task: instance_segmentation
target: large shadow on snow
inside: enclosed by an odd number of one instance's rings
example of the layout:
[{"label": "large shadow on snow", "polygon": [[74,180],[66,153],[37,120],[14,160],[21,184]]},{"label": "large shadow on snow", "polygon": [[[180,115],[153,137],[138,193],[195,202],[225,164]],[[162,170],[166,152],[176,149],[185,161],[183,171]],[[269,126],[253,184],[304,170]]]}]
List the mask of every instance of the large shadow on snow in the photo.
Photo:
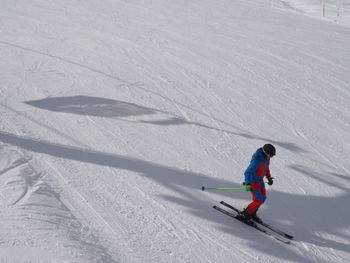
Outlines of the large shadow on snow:
[{"label": "large shadow on snow", "polygon": [[145,115],[149,115],[155,112],[151,109],[144,107],[131,103],[104,98],[93,97],[87,96],[72,96],[70,97],[52,97],[39,100],[30,101],[26,101],[25,103],[35,107],[56,112],[72,113],[73,114],[86,115],[110,118],[130,116]]},{"label": "large shadow on snow", "polygon": [[[174,115],[168,112],[142,106],[132,103],[126,102],[105,98],[86,96],[79,95],[81,96],[59,97],[52,97],[36,100],[23,102],[34,107],[55,112],[67,113],[117,119],[123,121],[138,124],[146,124],[162,126],[191,125],[228,134],[271,143],[293,152],[304,152],[304,150],[293,143],[276,141],[263,137],[252,134],[237,127],[235,131],[215,127],[201,123],[188,121],[183,118]],[[154,115],[156,114],[166,116],[159,119],[151,120],[133,120],[123,119],[123,117],[149,115]]]},{"label": "large shadow on snow", "polygon": [[180,193],[187,194],[182,189],[183,187],[201,190],[200,189],[202,185],[215,185],[219,184],[224,185],[232,185],[232,181],[227,181],[221,180],[219,183],[218,180],[206,175],[186,171],[134,158],[127,157],[110,153],[106,153],[82,148],[52,143],[42,140],[38,140],[26,137],[14,135],[9,133],[0,131],[0,142],[19,147],[23,149],[38,153],[46,154],[52,156],[87,163],[116,168],[136,172],[156,181]]},{"label": "large shadow on snow", "polygon": [[[207,118],[210,120],[235,130],[232,131],[194,122],[189,122],[181,118],[175,117],[177,116],[165,120],[146,122],[146,123],[158,125],[173,125],[190,124],[230,134],[264,142],[269,142],[293,152],[304,152],[306,151],[294,143],[275,141],[252,133],[234,125],[231,123],[196,109],[179,101],[170,98],[160,93],[154,91],[146,87],[142,83],[136,82],[132,82],[119,78],[112,74],[82,63],[64,57],[28,47],[19,45],[15,43],[11,43],[6,41],[0,40],[0,44],[24,51],[30,53],[54,59],[71,66],[81,68],[87,70],[92,73],[120,82],[119,88],[125,87],[139,90],[140,92],[144,92],[152,96],[160,98],[165,101],[175,104],[179,107],[190,111],[203,117]],[[32,106],[43,105],[49,108],[51,107],[46,104],[47,101],[31,101]],[[73,113],[77,113],[80,112],[75,109]],[[100,98],[94,98],[98,100]],[[99,111],[101,114],[101,108]],[[140,107],[136,105],[137,108]]]},{"label": "large shadow on snow", "polygon": [[[191,214],[215,223],[221,231],[246,239],[249,245],[249,249],[261,251],[287,261],[306,262],[315,262],[301,254],[295,252],[288,246],[273,240],[255,231],[248,230],[247,226],[215,211],[203,196],[199,186],[206,185],[233,185],[230,181],[216,179],[204,174],[186,171],[138,159],[76,147],[68,146],[11,134],[4,132],[0,132],[0,141],[30,151],[61,158],[136,172],[177,193],[180,198],[168,195],[158,197],[181,206]],[[268,191],[268,201],[261,210],[260,214],[264,218],[288,232],[295,235],[295,242],[306,242],[321,247],[331,248],[349,253],[348,242],[342,240],[349,240],[349,233],[343,232],[350,227],[350,211],[346,209],[350,196],[348,188],[337,185],[344,192],[334,197],[328,197],[322,193],[318,196],[289,194],[275,191]],[[231,198],[244,199],[249,203],[249,197],[247,193],[239,191],[221,191],[222,197],[228,200]],[[327,174],[316,173],[303,167],[291,167],[297,171],[309,176],[325,177]],[[348,176],[337,174],[331,175],[348,181]],[[336,239],[325,239],[327,235]]]}]

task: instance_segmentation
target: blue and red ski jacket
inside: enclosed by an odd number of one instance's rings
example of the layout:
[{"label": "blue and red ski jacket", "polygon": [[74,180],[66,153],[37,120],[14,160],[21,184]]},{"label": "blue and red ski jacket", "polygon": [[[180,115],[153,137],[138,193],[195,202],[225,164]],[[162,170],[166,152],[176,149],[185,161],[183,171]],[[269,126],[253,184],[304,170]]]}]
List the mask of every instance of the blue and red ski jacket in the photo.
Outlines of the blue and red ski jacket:
[{"label": "blue and red ski jacket", "polygon": [[269,167],[270,160],[268,159],[264,153],[262,148],[259,148],[253,155],[250,163],[244,174],[245,178],[245,184],[258,183],[263,183],[263,179],[265,175],[267,178],[271,178]]}]

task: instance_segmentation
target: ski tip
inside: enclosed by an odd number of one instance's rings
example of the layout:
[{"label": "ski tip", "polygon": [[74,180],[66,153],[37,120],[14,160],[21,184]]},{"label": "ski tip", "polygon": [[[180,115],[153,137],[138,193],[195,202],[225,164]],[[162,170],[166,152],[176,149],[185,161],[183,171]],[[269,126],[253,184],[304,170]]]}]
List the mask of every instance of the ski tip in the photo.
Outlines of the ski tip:
[{"label": "ski tip", "polygon": [[294,237],[294,236],[287,234],[283,235],[289,239],[293,239]]}]

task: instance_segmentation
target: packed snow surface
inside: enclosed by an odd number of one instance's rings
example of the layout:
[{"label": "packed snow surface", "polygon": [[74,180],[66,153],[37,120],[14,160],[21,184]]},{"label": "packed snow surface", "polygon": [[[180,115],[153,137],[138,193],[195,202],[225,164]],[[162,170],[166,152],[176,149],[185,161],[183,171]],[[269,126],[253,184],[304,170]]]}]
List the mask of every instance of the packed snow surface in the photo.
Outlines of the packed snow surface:
[{"label": "packed snow surface", "polygon": [[[0,0],[0,262],[217,262],[350,262],[350,162],[350,32],[346,1],[341,18],[322,17],[319,0],[317,6],[313,1],[225,0],[32,0]],[[278,150],[271,162],[271,173],[275,178],[273,186],[267,186],[267,201],[259,211],[260,218],[296,237],[290,245],[283,244],[211,208],[222,199],[242,209],[251,201],[249,193],[238,190],[201,191],[201,187],[241,187],[244,171],[256,149],[267,143],[273,143]]]}]

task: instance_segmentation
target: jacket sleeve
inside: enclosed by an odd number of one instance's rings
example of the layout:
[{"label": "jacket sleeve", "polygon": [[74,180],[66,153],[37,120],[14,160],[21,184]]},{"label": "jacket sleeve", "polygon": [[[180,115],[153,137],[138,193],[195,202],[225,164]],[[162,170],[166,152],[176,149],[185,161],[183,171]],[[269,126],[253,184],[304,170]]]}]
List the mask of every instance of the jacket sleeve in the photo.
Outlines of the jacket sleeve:
[{"label": "jacket sleeve", "polygon": [[262,163],[257,167],[256,172],[257,170],[257,177],[261,178],[262,180],[263,178],[267,173],[268,165],[266,168],[266,163]]},{"label": "jacket sleeve", "polygon": [[271,177],[270,171],[269,167],[270,161],[268,161],[268,164],[266,170],[266,176],[269,180]]}]

